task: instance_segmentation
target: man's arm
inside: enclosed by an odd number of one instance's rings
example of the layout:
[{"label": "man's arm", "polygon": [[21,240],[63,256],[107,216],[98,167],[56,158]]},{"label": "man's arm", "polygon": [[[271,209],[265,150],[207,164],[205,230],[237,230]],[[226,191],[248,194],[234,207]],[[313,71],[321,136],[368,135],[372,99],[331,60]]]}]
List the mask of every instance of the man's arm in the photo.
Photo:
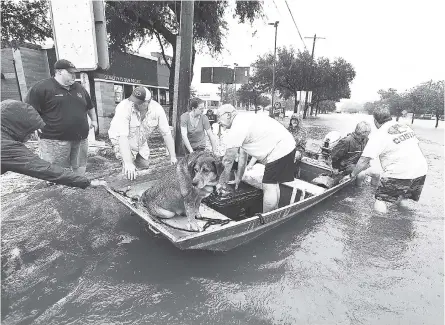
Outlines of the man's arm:
[{"label": "man's arm", "polygon": [[351,178],[353,178],[357,176],[360,172],[366,169],[370,166],[370,162],[371,158],[361,156],[363,157],[360,157],[354,169],[350,175],[351,175]]},{"label": "man's arm", "polygon": [[95,132],[97,132],[98,127],[98,123],[95,110],[94,107],[87,111],[87,113],[91,120],[91,123],[94,128]]},{"label": "man's arm", "polygon": [[212,131],[210,127],[208,130],[206,130],[208,136],[212,147],[213,152],[216,154],[218,148],[217,147],[217,142],[216,137]]},{"label": "man's arm", "polygon": [[253,167],[256,163],[257,162],[257,158],[253,157],[252,157],[247,167],[248,170],[252,168],[253,168]]},{"label": "man's arm", "polygon": [[248,155],[241,147],[240,149],[238,163],[238,168],[235,179],[236,183],[235,189],[237,189],[243,177],[247,165]]},{"label": "man's arm", "polygon": [[39,93],[38,85],[36,84],[29,90],[25,98],[24,102],[30,105],[35,108],[40,115],[42,112],[41,101],[41,97],[45,95]]},{"label": "man's arm", "polygon": [[170,155],[170,159],[172,164],[176,164],[177,160],[175,150],[175,146],[174,142],[165,112],[161,105],[157,104],[158,106],[158,127],[163,138]]},{"label": "man's arm", "polygon": [[181,125],[181,133],[182,139],[184,143],[185,146],[189,152],[190,153],[194,152],[193,151],[193,148],[192,148],[189,140],[187,134],[187,127],[185,127]]},{"label": "man's arm", "polygon": [[345,155],[347,151],[348,147],[347,142],[343,139],[341,139],[333,148],[331,153],[332,165],[334,168],[338,169],[341,167],[340,164],[342,159]]},{"label": "man's arm", "polygon": [[42,159],[27,148],[24,144],[17,142],[8,146],[3,146],[1,151],[2,157],[1,166],[3,171],[10,171],[63,185],[73,187],[85,188],[91,185],[90,179],[67,170],[59,166],[50,163]]},{"label": "man's arm", "polygon": [[220,177],[219,182],[220,187],[225,185],[229,181],[230,175],[231,170],[236,157],[238,153],[239,148],[230,148],[228,149],[227,149],[222,161],[222,162],[224,169]]},{"label": "man's arm", "polygon": [[164,135],[163,133],[163,138],[166,146],[169,152],[171,160],[171,163],[175,164],[177,161],[175,150],[175,147],[173,138],[171,133],[170,132]]},{"label": "man's arm", "polygon": [[134,164],[133,157],[130,147],[129,140],[127,136],[119,136],[119,142],[118,140],[120,152],[122,157],[124,173],[130,181],[136,179],[136,168]]},{"label": "man's arm", "polygon": [[88,116],[89,116],[91,120],[91,123],[96,133],[98,129],[98,123],[97,119],[96,114],[93,103],[90,96],[88,92],[85,88],[81,87],[83,88],[83,92],[86,100],[87,108],[86,106]]}]

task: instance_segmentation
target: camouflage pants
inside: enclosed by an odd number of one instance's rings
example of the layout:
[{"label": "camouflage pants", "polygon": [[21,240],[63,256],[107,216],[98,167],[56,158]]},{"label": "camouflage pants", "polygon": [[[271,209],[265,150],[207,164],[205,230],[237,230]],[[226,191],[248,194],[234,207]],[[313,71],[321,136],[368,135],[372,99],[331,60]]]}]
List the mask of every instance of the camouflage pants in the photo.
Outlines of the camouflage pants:
[{"label": "camouflage pants", "polygon": [[406,179],[384,178],[381,179],[375,195],[375,198],[382,201],[391,202],[391,203],[396,202],[399,198],[406,199],[410,199],[418,202],[423,188],[426,177],[426,175],[420,177],[413,179]]}]

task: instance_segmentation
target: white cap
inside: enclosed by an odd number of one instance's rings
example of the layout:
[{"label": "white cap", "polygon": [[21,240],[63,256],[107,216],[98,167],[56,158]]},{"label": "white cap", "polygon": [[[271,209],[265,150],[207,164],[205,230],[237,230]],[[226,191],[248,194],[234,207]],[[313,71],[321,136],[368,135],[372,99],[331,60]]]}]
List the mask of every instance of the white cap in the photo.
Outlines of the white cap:
[{"label": "white cap", "polygon": [[235,108],[233,105],[229,104],[224,104],[218,108],[216,113],[218,117],[224,114],[225,113],[231,113],[237,110]]},{"label": "white cap", "polygon": [[152,97],[151,91],[145,87],[143,87],[145,90],[145,101],[150,101]]}]

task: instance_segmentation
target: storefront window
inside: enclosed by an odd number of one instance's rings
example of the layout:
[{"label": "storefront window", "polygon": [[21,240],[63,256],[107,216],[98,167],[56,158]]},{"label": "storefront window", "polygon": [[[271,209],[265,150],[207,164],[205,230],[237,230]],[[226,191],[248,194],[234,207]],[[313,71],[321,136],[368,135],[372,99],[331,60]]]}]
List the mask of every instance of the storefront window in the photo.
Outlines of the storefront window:
[{"label": "storefront window", "polygon": [[158,102],[162,105],[166,105],[168,104],[166,94],[166,90],[164,89],[160,89],[160,102]]},{"label": "storefront window", "polygon": [[151,88],[150,86],[149,90],[151,91],[153,100],[157,101],[158,102],[159,102],[158,93],[158,89],[156,88]]},{"label": "storefront window", "polygon": [[123,99],[123,86],[118,84],[114,84],[114,97],[115,103],[120,103]]}]

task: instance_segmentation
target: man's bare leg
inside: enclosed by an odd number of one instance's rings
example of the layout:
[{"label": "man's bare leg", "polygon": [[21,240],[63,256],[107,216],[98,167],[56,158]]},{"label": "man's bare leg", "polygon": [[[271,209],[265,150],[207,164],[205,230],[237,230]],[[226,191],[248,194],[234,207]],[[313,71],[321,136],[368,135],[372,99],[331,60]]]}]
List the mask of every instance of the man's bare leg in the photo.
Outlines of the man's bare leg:
[{"label": "man's bare leg", "polygon": [[386,202],[385,202],[381,200],[376,199],[374,205],[374,210],[380,213],[386,214],[387,212],[387,206]]},{"label": "man's bare leg", "polygon": [[280,195],[279,184],[266,184],[262,183],[263,189],[263,213],[265,213],[273,210],[277,208],[278,207],[279,199]]},{"label": "man's bare leg", "polygon": [[398,200],[395,203],[398,208],[406,209],[408,208],[408,204],[407,202],[408,200],[403,198],[402,196],[399,196]]}]

